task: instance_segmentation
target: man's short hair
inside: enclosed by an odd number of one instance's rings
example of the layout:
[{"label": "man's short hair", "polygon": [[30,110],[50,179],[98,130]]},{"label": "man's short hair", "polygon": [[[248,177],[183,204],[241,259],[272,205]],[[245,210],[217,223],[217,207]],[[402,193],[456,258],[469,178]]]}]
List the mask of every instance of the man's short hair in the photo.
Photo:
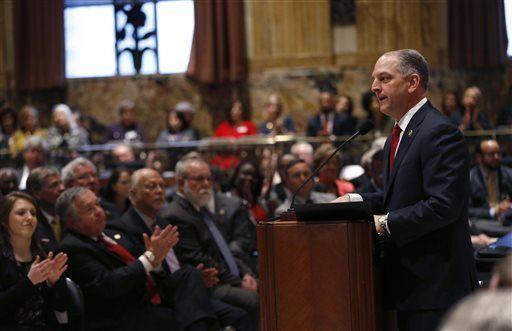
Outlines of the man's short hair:
[{"label": "man's short hair", "polygon": [[402,49],[385,53],[384,55],[390,55],[397,56],[399,61],[398,66],[400,73],[404,76],[408,76],[412,74],[417,74],[420,78],[420,83],[422,87],[426,90],[428,85],[429,77],[429,68],[428,64],[426,60],[417,50],[411,49]]},{"label": "man's short hair", "polygon": [[42,190],[43,188],[43,184],[45,179],[51,176],[58,176],[61,174],[57,168],[53,167],[41,166],[43,167],[38,167],[32,170],[29,175],[26,182],[26,188],[29,193],[33,194]]},{"label": "man's short hair", "polygon": [[297,159],[292,161],[286,166],[285,170],[285,174],[288,178],[289,176],[289,169],[297,164],[298,164],[302,163],[307,165],[307,162],[301,159]]},{"label": "man's short hair", "polygon": [[76,176],[74,171],[76,167],[81,166],[91,166],[96,174],[97,170],[94,164],[89,160],[83,157],[79,157],[71,161],[62,168],[61,178],[64,185],[67,186],[74,180],[76,179]]},{"label": "man's short hair", "polygon": [[209,167],[207,163],[202,159],[198,158],[190,158],[182,160],[181,160],[176,164],[175,169],[175,174],[176,178],[181,179],[187,178],[189,174],[188,175],[187,169],[190,165],[195,163],[200,164],[204,164],[208,166]]},{"label": "man's short hair", "polygon": [[26,151],[32,148],[41,148],[45,152],[48,150],[47,145],[45,140],[38,136],[32,135],[26,139],[23,147],[23,151]]},{"label": "man's short hair", "polygon": [[59,197],[56,202],[55,208],[56,212],[60,219],[67,223],[68,223],[72,220],[77,220],[78,216],[75,206],[73,202],[76,197],[85,193],[89,190],[83,187],[71,187],[63,192]]}]

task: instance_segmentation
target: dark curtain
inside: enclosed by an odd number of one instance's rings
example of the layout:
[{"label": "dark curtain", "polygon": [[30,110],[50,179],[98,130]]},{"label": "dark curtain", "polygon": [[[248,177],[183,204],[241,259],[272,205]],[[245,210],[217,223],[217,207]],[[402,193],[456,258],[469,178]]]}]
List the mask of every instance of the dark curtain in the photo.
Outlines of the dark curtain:
[{"label": "dark curtain", "polygon": [[65,62],[64,37],[63,0],[15,0],[13,4],[15,59],[15,77],[17,90],[23,92],[34,92],[65,86]]},{"label": "dark curtain", "polygon": [[197,82],[205,84],[220,84],[241,82],[246,78],[247,68],[245,45],[243,0],[196,0],[194,4],[195,18],[195,28],[191,53],[186,76]]},{"label": "dark curtain", "polygon": [[449,63],[451,67],[458,68],[478,68],[495,67],[505,64],[507,60],[507,39],[505,17],[504,0],[449,0],[448,7],[449,49]]}]

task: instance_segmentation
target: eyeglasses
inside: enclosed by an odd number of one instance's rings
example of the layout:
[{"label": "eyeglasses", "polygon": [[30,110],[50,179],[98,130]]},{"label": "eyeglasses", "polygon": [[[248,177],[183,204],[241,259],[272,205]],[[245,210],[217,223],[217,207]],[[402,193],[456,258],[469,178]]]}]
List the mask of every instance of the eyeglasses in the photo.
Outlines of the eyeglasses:
[{"label": "eyeglasses", "polygon": [[196,176],[194,177],[190,176],[185,179],[198,182],[202,182],[206,181],[211,182],[213,181],[213,177],[211,176]]}]

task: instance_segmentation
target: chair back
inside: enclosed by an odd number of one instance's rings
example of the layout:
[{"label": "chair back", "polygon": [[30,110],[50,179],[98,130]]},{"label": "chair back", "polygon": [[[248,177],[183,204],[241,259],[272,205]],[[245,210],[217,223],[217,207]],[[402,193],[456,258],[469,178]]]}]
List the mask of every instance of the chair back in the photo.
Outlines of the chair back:
[{"label": "chair back", "polygon": [[69,297],[68,310],[67,308],[68,318],[68,322],[71,330],[85,330],[85,311],[83,295],[81,290],[79,286],[73,281],[69,278],[66,277],[65,279],[68,290]]}]

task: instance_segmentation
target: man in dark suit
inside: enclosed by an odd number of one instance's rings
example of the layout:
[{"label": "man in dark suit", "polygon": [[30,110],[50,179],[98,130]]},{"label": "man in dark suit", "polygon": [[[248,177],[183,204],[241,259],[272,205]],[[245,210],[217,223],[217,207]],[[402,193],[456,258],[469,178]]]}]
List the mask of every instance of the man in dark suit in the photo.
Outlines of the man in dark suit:
[{"label": "man in dark suit", "polygon": [[257,291],[257,282],[251,269],[231,251],[228,245],[229,239],[226,227],[215,215],[211,207],[212,200],[214,196],[212,188],[212,176],[209,166],[201,159],[188,159],[178,162],[175,172],[178,183],[178,190],[172,202],[162,213],[162,217],[171,224],[178,226],[180,234],[180,241],[176,248],[176,253],[181,262],[196,265],[201,263],[208,267],[214,268],[218,270],[219,283],[213,289],[213,295],[223,301],[246,310],[256,324],[259,318],[259,303]]},{"label": "man in dark suit", "polygon": [[36,200],[39,205],[37,219],[37,235],[43,247],[47,247],[49,251],[55,252],[59,250],[60,242],[66,233],[66,229],[63,223],[56,214],[55,207],[56,202],[61,193],[65,190],[61,181],[60,174],[56,168],[48,167],[39,167],[32,170],[27,180],[27,190]]},{"label": "man in dark suit", "polygon": [[73,187],[63,192],[57,201],[56,207],[57,213],[66,224],[69,232],[62,242],[62,250],[68,254],[69,275],[81,288],[84,293],[87,329],[92,330],[176,330],[178,326],[173,310],[168,308],[169,294],[165,283],[157,283],[157,274],[153,272],[158,269],[170,248],[178,241],[176,228],[169,226],[164,229],[156,231],[150,238],[146,237],[147,250],[137,258],[131,255],[125,247],[117,244],[103,233],[106,222],[105,214],[93,192],[83,187]]},{"label": "man in dark suit", "polygon": [[335,101],[333,93],[326,91],[320,92],[319,101],[320,110],[318,114],[310,117],[308,120],[306,132],[308,136],[318,136],[341,135],[352,135],[354,132],[354,128],[352,123],[343,118],[343,116],[335,111]]},{"label": "man in dark suit", "polygon": [[483,140],[477,147],[477,154],[480,159],[480,165],[474,167],[470,173],[470,177],[471,191],[469,209],[469,217],[477,219],[494,219],[506,221],[512,218],[511,200],[512,190],[512,169],[505,166],[501,165],[501,156],[500,147],[497,140]]},{"label": "man in dark suit", "polygon": [[[476,275],[471,246],[468,221],[469,181],[469,155],[464,138],[460,131],[432,106],[426,97],[428,80],[428,64],[421,54],[414,50],[401,50],[386,53],[379,58],[374,67],[372,89],[380,102],[380,111],[396,121],[395,129],[385,143],[383,175],[385,180],[383,191],[361,195],[364,200],[370,202],[373,207],[375,226],[378,237],[378,250],[384,276],[383,289],[397,311],[397,322],[400,330],[435,330],[444,313],[452,304],[472,291],[476,286]],[[339,200],[352,201],[358,195],[345,195]]]},{"label": "man in dark suit", "polygon": [[121,213],[115,205],[105,200],[100,198],[100,186],[99,177],[95,165],[89,160],[83,157],[78,157],[67,164],[63,167],[61,176],[64,185],[67,188],[78,186],[89,188],[99,199],[100,204],[106,213],[107,222],[111,222],[120,219]]},{"label": "man in dark suit", "polygon": [[[162,263],[163,273],[173,285],[174,293],[174,306],[187,327],[198,319],[197,312],[209,311],[211,315],[217,316],[221,326],[232,326],[242,330],[248,330],[250,322],[248,316],[243,310],[229,305],[218,300],[211,299],[210,294],[207,288],[215,285],[218,281],[217,275],[218,271],[213,268],[205,268],[201,263],[197,267],[180,263],[172,247]],[[114,232],[113,238],[124,237],[118,231],[124,232],[131,242],[134,249],[133,253],[139,255],[145,251],[144,235],[150,236],[157,224],[164,228],[169,224],[157,218],[157,214],[165,203],[164,190],[164,180],[154,169],[144,168],[133,173],[130,194],[131,207],[124,213],[120,221],[109,225]]]}]

